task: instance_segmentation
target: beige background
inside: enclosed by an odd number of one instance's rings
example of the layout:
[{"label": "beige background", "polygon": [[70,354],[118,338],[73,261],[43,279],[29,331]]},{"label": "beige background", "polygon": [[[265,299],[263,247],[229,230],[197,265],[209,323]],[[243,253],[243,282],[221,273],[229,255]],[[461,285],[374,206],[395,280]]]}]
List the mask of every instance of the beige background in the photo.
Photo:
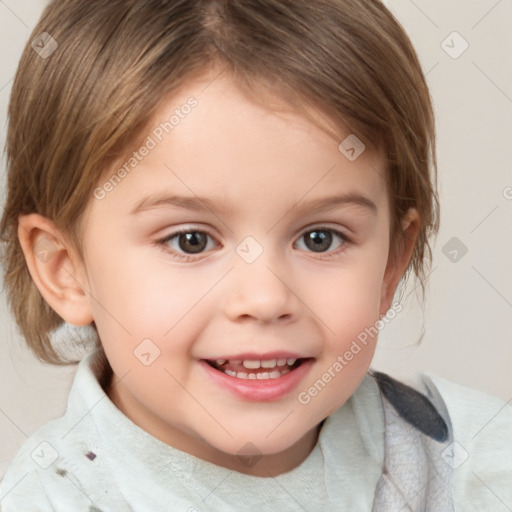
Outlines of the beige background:
[{"label": "beige background", "polygon": [[[409,289],[405,294],[404,310],[382,331],[374,366],[406,380],[413,380],[418,371],[433,373],[501,397],[507,401],[512,400],[512,126],[512,30],[512,2],[508,0],[390,0],[388,4],[407,30],[418,52],[430,86],[437,114],[442,225],[435,249],[429,290],[424,314]],[[74,368],[54,368],[41,365],[27,352],[11,319],[2,293],[0,297],[0,320],[2,327],[0,342],[0,476],[23,441],[40,425],[63,412]],[[7,102],[19,57],[45,3],[40,0],[0,0],[0,146],[4,146]],[[469,251],[455,263],[444,254],[454,257],[454,247],[445,245],[455,236]],[[455,31],[470,45],[458,58],[454,58],[464,47],[464,42]],[[2,160],[2,199],[6,165]],[[418,344],[423,326],[425,330],[423,340]]]}]

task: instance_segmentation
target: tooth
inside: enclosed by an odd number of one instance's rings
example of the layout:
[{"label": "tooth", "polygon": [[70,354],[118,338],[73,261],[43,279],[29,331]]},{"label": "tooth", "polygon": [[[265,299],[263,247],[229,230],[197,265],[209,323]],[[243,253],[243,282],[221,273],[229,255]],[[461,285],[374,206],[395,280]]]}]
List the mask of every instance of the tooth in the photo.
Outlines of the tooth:
[{"label": "tooth", "polygon": [[269,379],[269,373],[267,372],[262,372],[257,374],[257,379]]},{"label": "tooth", "polygon": [[290,358],[288,360],[287,358],[287,363],[290,367],[291,366],[296,362],[296,359]]},{"label": "tooth", "polygon": [[277,362],[277,366],[283,366],[287,364],[287,360],[285,359],[278,359]]},{"label": "tooth", "polygon": [[248,378],[253,380],[257,378],[255,373],[249,373],[248,376]]},{"label": "tooth", "polygon": [[248,374],[244,372],[238,372],[237,374],[236,372],[236,377],[242,379],[246,379],[248,378]]},{"label": "tooth", "polygon": [[246,368],[251,369],[256,369],[260,368],[260,361],[244,360],[243,362],[243,366]]},{"label": "tooth", "polygon": [[221,365],[225,363],[227,361],[223,359],[217,359],[216,362],[219,365]]},{"label": "tooth", "polygon": [[271,372],[270,371],[269,375],[271,379],[279,378],[281,376],[281,372],[279,370],[275,370]]},{"label": "tooth", "polygon": [[267,360],[261,361],[261,367],[266,368],[274,368],[276,365],[276,360],[274,359],[272,360]]},{"label": "tooth", "polygon": [[237,373],[228,369],[227,369],[223,371],[225,372],[223,373],[225,373],[230,376],[235,377],[236,377]]},{"label": "tooth", "polygon": [[290,372],[291,371],[290,369],[286,369],[281,371],[281,375],[284,375]]}]

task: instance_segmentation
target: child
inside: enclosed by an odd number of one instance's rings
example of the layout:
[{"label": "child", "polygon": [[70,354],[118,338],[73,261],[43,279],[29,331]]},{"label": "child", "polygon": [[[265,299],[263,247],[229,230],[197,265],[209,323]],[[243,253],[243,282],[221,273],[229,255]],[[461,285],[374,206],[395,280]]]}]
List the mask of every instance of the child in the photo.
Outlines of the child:
[{"label": "child", "polygon": [[8,196],[2,223],[6,288],[14,315],[30,347],[41,360],[57,364],[70,361],[53,344],[52,332],[64,323],[92,328],[98,345],[78,366],[65,415],[41,428],[23,445],[0,486],[1,511],[239,511],[269,510],[432,511],[511,510],[512,414],[501,402],[437,378],[425,378],[421,393],[383,374],[368,371],[377,341],[378,326],[402,305],[393,301],[396,287],[412,270],[423,285],[430,254],[429,238],[438,229],[433,115],[428,90],[414,51],[402,28],[380,2],[373,0],[97,0],[54,0],[49,4],[21,60],[11,96],[8,144]]}]

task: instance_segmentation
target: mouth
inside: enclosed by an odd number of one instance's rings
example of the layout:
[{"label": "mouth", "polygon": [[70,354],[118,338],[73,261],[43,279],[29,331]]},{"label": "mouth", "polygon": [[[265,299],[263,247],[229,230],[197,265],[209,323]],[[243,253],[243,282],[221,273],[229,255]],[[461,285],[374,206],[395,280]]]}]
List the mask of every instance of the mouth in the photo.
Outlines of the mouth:
[{"label": "mouth", "polygon": [[205,360],[206,363],[214,369],[231,377],[244,380],[269,380],[278,379],[289,373],[294,371],[311,358],[286,358],[267,359],[225,359]]},{"label": "mouth", "polygon": [[234,395],[239,399],[252,402],[266,402],[279,400],[289,396],[301,383],[314,365],[315,359],[311,357],[301,357],[297,354],[286,352],[276,352],[264,355],[252,353],[232,355],[213,359],[203,359],[199,361],[201,366],[212,383]]}]

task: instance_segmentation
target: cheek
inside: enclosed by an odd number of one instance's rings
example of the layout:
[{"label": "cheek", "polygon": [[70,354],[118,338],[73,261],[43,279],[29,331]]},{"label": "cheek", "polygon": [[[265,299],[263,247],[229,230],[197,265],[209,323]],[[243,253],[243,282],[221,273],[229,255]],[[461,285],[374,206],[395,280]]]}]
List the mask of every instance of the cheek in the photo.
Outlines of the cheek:
[{"label": "cheek", "polygon": [[[378,333],[376,326],[379,318],[381,291],[387,258],[387,245],[383,242],[377,251],[375,246],[365,251],[360,251],[346,268],[338,270],[336,275],[325,281],[327,291],[317,297],[319,301],[315,307],[325,326],[325,339],[324,352],[319,367],[320,372],[330,372],[336,374],[335,383],[325,395],[326,399],[332,393],[331,397],[337,405],[342,402],[348,387],[353,391],[370,365],[375,349]],[[322,377],[316,374],[316,378]]]},{"label": "cheek", "polygon": [[378,319],[385,264],[384,259],[369,259],[365,261],[361,258],[358,265],[350,265],[338,272],[330,278],[327,275],[322,287],[324,291],[317,294],[316,309],[318,313],[337,335],[349,332],[353,334],[355,330],[362,328]]},{"label": "cheek", "polygon": [[[121,347],[129,353],[144,339],[148,338],[154,341],[163,352],[172,350],[168,340],[175,337],[190,317],[198,318],[194,313],[211,287],[212,276],[203,275],[201,271],[186,270],[177,266],[172,267],[164,254],[155,256],[155,248],[143,248],[135,251],[133,247],[129,250],[112,251],[100,254],[91,254],[89,268],[93,315],[101,339],[108,352],[109,346]],[[171,347],[178,347],[177,343]]]},{"label": "cheek", "polygon": [[376,289],[375,282],[367,273],[364,280],[356,275],[352,274],[345,282],[345,287],[339,290],[328,306],[322,319],[325,325],[323,350],[316,370],[302,389],[304,402],[299,400],[301,404],[312,403],[311,413],[322,417],[327,416],[343,404],[357,388],[368,370],[374,354],[378,334],[377,323],[379,316],[380,295]]}]

